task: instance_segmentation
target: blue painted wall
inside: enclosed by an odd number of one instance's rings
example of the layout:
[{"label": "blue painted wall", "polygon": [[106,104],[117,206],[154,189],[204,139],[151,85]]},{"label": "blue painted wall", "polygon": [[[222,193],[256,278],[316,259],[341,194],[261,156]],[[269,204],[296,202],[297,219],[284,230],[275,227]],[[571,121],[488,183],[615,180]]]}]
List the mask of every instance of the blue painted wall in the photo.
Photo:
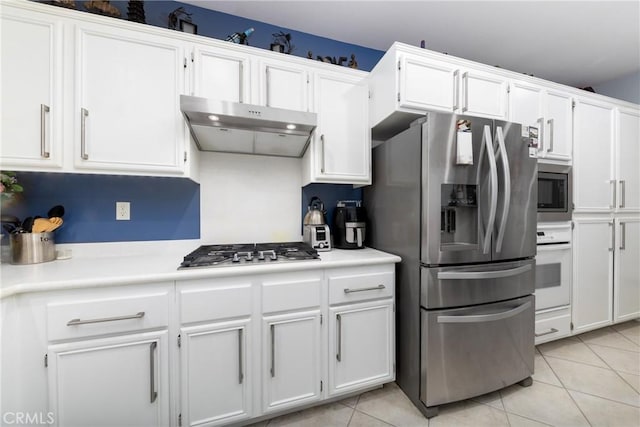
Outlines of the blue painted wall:
[{"label": "blue painted wall", "polygon": [[[12,203],[3,205],[2,213],[17,216],[21,221],[28,216],[46,216],[51,207],[59,204],[65,207],[64,223],[55,233],[56,243],[198,239],[200,235],[200,186],[191,180],[178,178],[118,176],[81,174],[35,173],[18,172],[17,177],[24,190]],[[131,205],[131,221],[115,221],[115,201],[129,201]]]},{"label": "blue painted wall", "polygon": [[[269,50],[274,38],[272,34],[282,32],[291,34],[291,44],[296,47],[291,54],[296,56],[307,57],[307,52],[312,51],[314,61],[319,56],[326,56],[339,58],[341,56],[350,58],[351,53],[355,55],[359,70],[370,71],[385,52],[318,36],[228,14],[194,6],[176,1],[144,1],[145,20],[147,24],[164,28],[168,28],[168,16],[181,6],[188,13],[193,24],[197,25],[197,34],[221,40],[225,40],[228,36],[237,32],[242,32],[252,26],[255,30],[248,40],[249,45]],[[113,1],[109,2],[120,11],[120,19],[127,19],[128,1]],[[85,1],[77,0],[76,5],[78,10],[85,11]],[[274,7],[287,7],[285,2],[273,2]],[[317,19],[331,19],[331,12],[329,7],[326,16]],[[35,1],[47,3],[47,0],[37,0]]]}]

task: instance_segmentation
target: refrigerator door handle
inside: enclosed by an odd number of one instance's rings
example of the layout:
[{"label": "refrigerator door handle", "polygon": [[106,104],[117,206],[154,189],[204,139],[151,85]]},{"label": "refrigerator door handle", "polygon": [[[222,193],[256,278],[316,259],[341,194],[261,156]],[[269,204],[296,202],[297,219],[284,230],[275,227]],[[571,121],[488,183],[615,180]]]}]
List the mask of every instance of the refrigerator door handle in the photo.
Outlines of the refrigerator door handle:
[{"label": "refrigerator door handle", "polygon": [[513,309],[502,312],[491,314],[461,316],[437,316],[437,323],[478,323],[501,320],[515,316],[523,312],[531,307],[531,302],[529,301]]},{"label": "refrigerator door handle", "polygon": [[504,202],[502,212],[502,216],[499,228],[498,233],[495,251],[500,254],[504,238],[505,232],[509,212],[511,192],[510,185],[510,175],[509,160],[507,154],[502,127],[497,127],[496,131],[499,149],[499,153],[501,153],[501,159],[503,164],[504,192]]},{"label": "refrigerator door handle", "polygon": [[483,242],[483,253],[488,254],[490,250],[491,236],[495,221],[497,206],[497,194],[498,190],[497,171],[496,161],[494,153],[493,144],[491,133],[491,129],[489,125],[485,125],[483,135],[483,147],[486,143],[486,150],[489,161],[490,173],[490,191],[489,195],[490,201],[490,210],[484,237]]},{"label": "refrigerator door handle", "polygon": [[531,264],[527,264],[519,267],[505,270],[483,271],[469,271],[465,272],[455,271],[443,271],[437,273],[437,278],[441,280],[458,280],[481,279],[491,279],[515,276],[531,270],[532,268]]}]

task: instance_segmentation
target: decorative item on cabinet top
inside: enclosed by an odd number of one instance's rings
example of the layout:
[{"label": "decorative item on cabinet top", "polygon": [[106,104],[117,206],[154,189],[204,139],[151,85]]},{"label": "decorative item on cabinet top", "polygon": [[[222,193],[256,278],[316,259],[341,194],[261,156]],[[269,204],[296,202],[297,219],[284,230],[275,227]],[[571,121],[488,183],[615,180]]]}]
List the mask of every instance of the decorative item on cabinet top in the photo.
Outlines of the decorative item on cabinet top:
[{"label": "decorative item on cabinet top", "polygon": [[303,157],[310,140],[311,134],[316,127],[318,115],[314,113],[208,99],[192,96],[180,95],[180,107],[194,140],[201,151],[212,151],[290,157]]}]

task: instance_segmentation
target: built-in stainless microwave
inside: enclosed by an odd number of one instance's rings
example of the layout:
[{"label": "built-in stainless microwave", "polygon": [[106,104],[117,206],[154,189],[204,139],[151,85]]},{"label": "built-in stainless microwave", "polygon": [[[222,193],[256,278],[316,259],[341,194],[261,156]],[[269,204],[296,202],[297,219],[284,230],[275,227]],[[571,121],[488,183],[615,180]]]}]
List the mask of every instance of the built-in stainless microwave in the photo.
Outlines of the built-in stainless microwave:
[{"label": "built-in stainless microwave", "polygon": [[561,221],[567,221],[571,220],[572,208],[572,173],[571,166],[558,165],[545,163],[538,163],[538,193],[537,216],[538,222]]}]

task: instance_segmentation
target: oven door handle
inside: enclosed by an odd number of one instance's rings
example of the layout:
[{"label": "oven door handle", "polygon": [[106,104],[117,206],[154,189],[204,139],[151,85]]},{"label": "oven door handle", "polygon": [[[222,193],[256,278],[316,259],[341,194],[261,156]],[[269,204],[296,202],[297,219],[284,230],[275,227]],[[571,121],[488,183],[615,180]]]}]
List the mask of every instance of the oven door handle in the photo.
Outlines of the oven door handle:
[{"label": "oven door handle", "polygon": [[437,272],[437,278],[440,279],[458,280],[479,279],[489,279],[509,277],[521,274],[531,270],[533,265],[528,264],[522,266],[506,270],[484,271],[472,271],[468,272],[450,271]]},{"label": "oven door handle", "polygon": [[540,252],[550,252],[556,250],[564,250],[571,249],[572,247],[571,243],[563,243],[561,244],[547,244],[537,245],[537,251]]},{"label": "oven door handle", "polygon": [[457,316],[437,316],[437,323],[478,323],[501,320],[515,316],[523,312],[531,307],[531,302],[529,301],[515,308],[505,311],[497,313],[477,315]]}]

